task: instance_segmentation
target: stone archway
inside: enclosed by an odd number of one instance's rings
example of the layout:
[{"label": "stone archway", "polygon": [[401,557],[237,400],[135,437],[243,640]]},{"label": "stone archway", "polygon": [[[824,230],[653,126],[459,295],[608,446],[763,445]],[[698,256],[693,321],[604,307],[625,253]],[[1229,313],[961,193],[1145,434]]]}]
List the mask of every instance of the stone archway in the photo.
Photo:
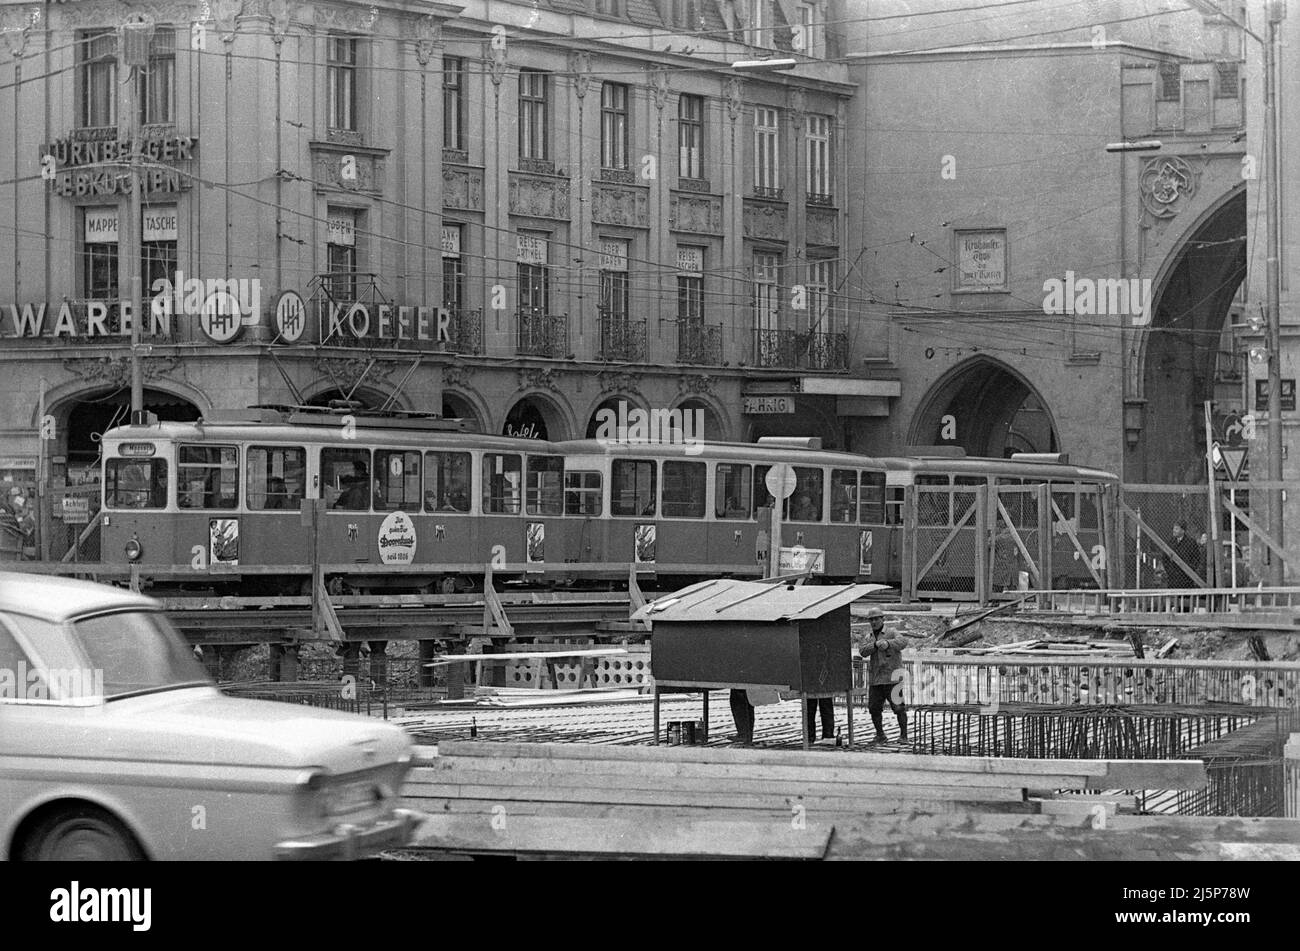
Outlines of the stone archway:
[{"label": "stone archway", "polygon": [[1049,409],[1039,393],[1024,377],[1002,362],[980,355],[953,368],[932,386],[914,416],[907,443],[921,446],[944,445],[961,447],[968,455],[1004,458],[1015,452],[1060,452],[1058,431]]},{"label": "stone archway", "polygon": [[378,389],[362,386],[349,392],[337,387],[328,387],[305,399],[305,405],[325,408],[333,401],[350,400],[359,404],[363,410],[376,410],[388,402],[388,409],[403,409],[400,398],[390,398],[389,394]]},{"label": "stone archway", "polygon": [[567,440],[569,436],[564,413],[556,403],[542,394],[534,393],[519,398],[511,407],[505,416],[502,428],[502,435],[556,441]]},{"label": "stone archway", "polygon": [[462,393],[444,390],[442,396],[441,414],[443,418],[464,420],[471,430],[477,432],[484,432],[486,428],[486,420],[472,398]]},{"label": "stone archway", "polygon": [[[56,421],[56,432],[61,434],[58,445],[65,460],[67,482],[73,484],[98,480],[98,465],[100,454],[100,438],[105,430],[128,423],[130,418],[130,390],[118,389],[84,391],[67,398],[50,409]],[[142,407],[162,421],[188,422],[198,420],[202,414],[200,407],[188,399],[160,389],[145,387]]]},{"label": "stone archway", "polygon": [[1203,403],[1216,398],[1216,383],[1234,391],[1240,387],[1233,355],[1221,353],[1221,341],[1232,318],[1232,302],[1246,274],[1246,190],[1239,187],[1196,220],[1161,267],[1153,295],[1155,302],[1150,326],[1138,335],[1136,359],[1131,372],[1141,387],[1126,406],[1128,449],[1124,472],[1127,481],[1184,484],[1204,481],[1205,441]]}]

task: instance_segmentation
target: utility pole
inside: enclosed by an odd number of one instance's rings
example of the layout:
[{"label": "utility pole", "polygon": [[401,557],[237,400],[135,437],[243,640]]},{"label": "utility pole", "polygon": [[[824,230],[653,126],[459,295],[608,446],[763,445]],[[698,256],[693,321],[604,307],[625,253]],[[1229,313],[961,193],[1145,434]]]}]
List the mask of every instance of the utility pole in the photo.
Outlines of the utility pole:
[{"label": "utility pole", "polygon": [[129,143],[129,195],[127,220],[119,229],[125,249],[122,265],[129,296],[130,316],[131,424],[143,424],[143,376],[141,362],[141,330],[144,314],[141,267],[142,192],[141,103],[139,93],[140,70],[147,67],[152,26],[139,20],[122,25],[119,36],[119,71],[125,76],[123,102],[124,115],[122,125]]},{"label": "utility pole", "polygon": [[[1279,174],[1277,147],[1277,25],[1285,16],[1285,3],[1281,0],[1270,0],[1267,4],[1267,31],[1264,43],[1265,130],[1266,199],[1267,205],[1266,304],[1268,368],[1268,455],[1267,478],[1274,485],[1269,490],[1269,531],[1279,546],[1283,544],[1282,459],[1283,446],[1281,407],[1280,267],[1279,263],[1280,227]],[[1274,552],[1269,562],[1269,584],[1277,587],[1283,583],[1283,561]]]}]

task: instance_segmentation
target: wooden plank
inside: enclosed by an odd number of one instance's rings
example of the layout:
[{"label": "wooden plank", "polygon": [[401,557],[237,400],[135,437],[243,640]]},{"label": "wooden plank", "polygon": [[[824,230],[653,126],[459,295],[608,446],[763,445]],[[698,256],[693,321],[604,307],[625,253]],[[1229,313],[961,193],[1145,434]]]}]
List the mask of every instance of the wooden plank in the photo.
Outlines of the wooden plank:
[{"label": "wooden plank", "polygon": [[[868,772],[858,769],[836,769],[832,760],[824,767],[776,766],[753,764],[643,763],[636,767],[637,777],[674,782],[693,782],[740,787],[749,782],[778,781],[856,783],[869,782],[873,785],[913,786],[918,785],[1009,788],[1098,788],[1099,779],[1078,773],[1046,774],[961,773],[918,769],[884,769]],[[501,773],[507,783],[527,783],[545,781],[554,777],[624,777],[628,771],[625,764],[598,760],[550,760],[523,758],[443,757],[435,765],[414,770],[411,781],[449,781],[463,772]]]},{"label": "wooden plank", "polygon": [[[683,804],[671,805],[518,801],[504,802],[500,799],[477,799],[440,796],[403,797],[407,806],[431,813],[448,814],[498,815],[503,807],[509,815],[640,818],[662,815],[666,809],[674,816],[686,818],[723,818],[738,816],[753,819],[773,819],[789,823],[793,815],[792,807],[786,803],[751,806],[728,803],[710,806]],[[851,815],[868,811],[875,815],[914,813],[945,814],[970,810],[972,804],[952,801],[914,800],[865,800],[855,805],[844,800],[835,800],[828,803],[799,802],[808,817]],[[1025,814],[1037,811],[1037,804],[1024,802],[990,802],[978,804],[979,810]]]},{"label": "wooden plank", "polygon": [[1209,783],[1204,763],[1199,760],[1170,761],[1108,761],[1104,789],[1169,789],[1192,790],[1205,788]]},{"label": "wooden plank", "polygon": [[682,747],[618,746],[604,744],[487,742],[472,740],[443,740],[438,744],[439,758],[452,756],[531,759],[606,760],[629,762],[696,762],[700,763],[784,765],[868,769],[918,769],[990,774],[1031,774],[1105,776],[1109,763],[1165,761],[1067,760],[941,756],[838,751],[813,752],[737,749],[689,746]]},{"label": "wooden plank", "polygon": [[514,816],[507,818],[503,828],[495,828],[491,818],[470,816],[433,816],[420,825],[413,846],[449,851],[640,856],[671,856],[677,858],[762,858],[820,860],[826,852],[833,828],[812,822],[796,830],[790,823],[711,820],[645,819],[641,820]]},{"label": "wooden plank", "polygon": [[588,785],[575,785],[576,781],[519,785],[500,783],[496,774],[470,774],[456,777],[458,781],[438,784],[407,784],[403,795],[465,796],[471,798],[497,798],[501,800],[594,802],[612,802],[722,804],[733,801],[763,805],[776,801],[810,799],[827,801],[837,799],[858,802],[869,799],[900,801],[915,799],[970,802],[987,801],[1023,801],[1023,790],[924,786],[901,787],[831,784],[773,783],[755,784],[746,791],[650,786],[635,777],[624,777],[618,782],[611,781],[599,788]]}]

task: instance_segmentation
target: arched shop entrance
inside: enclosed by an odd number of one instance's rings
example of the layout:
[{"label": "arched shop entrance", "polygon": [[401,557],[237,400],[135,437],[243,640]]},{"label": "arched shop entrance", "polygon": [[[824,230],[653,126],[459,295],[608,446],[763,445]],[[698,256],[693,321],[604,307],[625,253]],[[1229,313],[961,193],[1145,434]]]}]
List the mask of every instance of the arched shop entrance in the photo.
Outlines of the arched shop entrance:
[{"label": "arched shop entrance", "polygon": [[502,430],[502,435],[520,438],[528,438],[555,441],[566,440],[568,436],[562,415],[557,407],[547,399],[534,395],[525,397],[517,401],[506,415]]},{"label": "arched shop entrance", "polygon": [[305,400],[306,406],[327,407],[331,401],[350,401],[359,403],[361,408],[367,410],[376,410],[388,403],[388,409],[404,409],[399,399],[393,398],[381,391],[365,387],[358,387],[350,393],[340,388],[331,388],[321,391]]},{"label": "arched shop entrance", "polygon": [[[66,434],[63,453],[57,454],[51,474],[55,484],[79,485],[99,481],[100,438],[106,430],[130,422],[130,396],[128,390],[118,389],[79,396],[65,404],[66,417],[61,428]],[[195,421],[202,415],[199,408],[191,402],[173,394],[146,388],[144,392],[143,409],[154,414],[161,421]],[[58,455],[62,455],[64,472],[59,472]]]},{"label": "arched shop entrance", "polygon": [[449,419],[459,419],[464,420],[471,430],[477,432],[483,432],[483,421],[470,399],[459,394],[444,391],[442,400],[441,413],[442,417]]},{"label": "arched shop entrance", "polygon": [[744,397],[746,441],[754,442],[763,437],[820,437],[823,449],[836,450],[844,446],[843,423],[835,414],[835,397],[801,394],[785,394],[777,396]]},{"label": "arched shop entrance", "polygon": [[625,426],[631,427],[637,423],[633,411],[643,411],[644,407],[637,401],[621,395],[603,400],[592,413],[586,428],[585,438],[590,439],[600,438],[604,434],[615,435],[620,427]]},{"label": "arched shop entrance", "polygon": [[956,367],[934,385],[915,416],[909,439],[909,445],[948,445],[961,447],[968,455],[1005,458],[1016,452],[1060,452],[1056,428],[1044,401],[1027,381],[1001,362],[985,357],[977,357]]}]

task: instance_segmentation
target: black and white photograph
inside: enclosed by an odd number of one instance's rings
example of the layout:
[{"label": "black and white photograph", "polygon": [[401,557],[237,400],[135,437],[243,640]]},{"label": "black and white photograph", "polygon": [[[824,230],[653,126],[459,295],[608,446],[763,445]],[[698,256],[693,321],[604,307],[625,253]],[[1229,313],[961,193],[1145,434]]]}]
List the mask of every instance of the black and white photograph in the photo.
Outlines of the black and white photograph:
[{"label": "black and white photograph", "polygon": [[[350,861],[340,877],[298,864],[322,888],[391,882],[393,907],[468,869],[510,869],[530,891],[529,862],[694,862],[689,879],[646,878],[646,900],[703,900],[720,861],[786,869],[831,862],[927,862],[920,876],[844,879],[843,901],[876,916],[893,888],[965,889],[998,918],[1068,892],[1079,875],[1080,935],[1207,933],[1230,942],[1273,916],[1245,873],[1300,859],[1300,471],[1296,379],[1300,372],[1300,0],[0,0],[0,860],[39,863],[33,921],[144,933],[183,907],[170,893],[199,862]],[[185,863],[176,872],[112,878],[106,860]]]}]

